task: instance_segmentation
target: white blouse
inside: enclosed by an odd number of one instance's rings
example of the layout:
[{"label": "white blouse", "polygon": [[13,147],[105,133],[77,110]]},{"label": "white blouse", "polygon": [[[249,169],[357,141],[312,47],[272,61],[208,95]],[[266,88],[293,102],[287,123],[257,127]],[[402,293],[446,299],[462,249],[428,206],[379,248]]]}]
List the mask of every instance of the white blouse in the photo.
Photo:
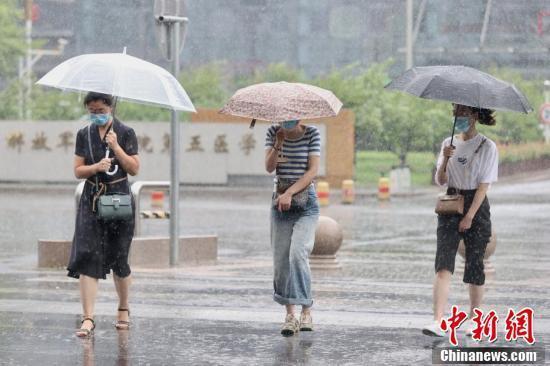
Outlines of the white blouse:
[{"label": "white blouse", "polygon": [[[498,181],[498,151],[495,143],[491,140],[480,134],[466,141],[455,135],[453,142],[456,148],[454,153],[447,164],[448,184],[449,187],[465,190],[470,190],[477,189],[481,183],[492,183]],[[436,182],[438,185],[443,186],[437,177],[444,160],[443,152],[443,148],[450,145],[450,136],[443,142],[437,163]],[[484,144],[480,146],[484,138],[486,140]],[[475,152],[479,148],[479,151]]]}]

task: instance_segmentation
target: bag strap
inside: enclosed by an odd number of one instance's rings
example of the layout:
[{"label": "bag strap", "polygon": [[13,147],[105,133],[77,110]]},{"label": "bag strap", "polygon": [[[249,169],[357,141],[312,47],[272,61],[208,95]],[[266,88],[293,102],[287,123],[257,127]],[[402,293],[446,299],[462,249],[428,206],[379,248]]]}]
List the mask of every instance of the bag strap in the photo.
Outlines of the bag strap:
[{"label": "bag strap", "polygon": [[[96,212],[97,206],[97,201],[101,195],[102,195],[106,194],[107,190],[107,185],[101,182],[99,186],[95,185],[96,191],[97,192],[93,195],[92,204],[92,212]],[[97,183],[97,179],[96,177],[96,181]]]},{"label": "bag strap", "polygon": [[[469,175],[472,165],[473,161],[479,151],[485,143],[488,140],[484,136],[481,142],[474,152],[473,156],[468,165],[468,172],[467,172]],[[449,174],[450,176],[450,171]]]},{"label": "bag strap", "polygon": [[469,168],[471,169],[474,158],[478,155],[477,154],[487,140],[488,139],[484,137],[481,142],[479,146],[475,150],[471,160],[470,159]]},{"label": "bag strap", "polygon": [[89,151],[91,159],[94,164],[96,163],[94,158],[93,155],[93,150],[91,142],[91,125],[88,125],[87,133],[88,137],[88,141]]},{"label": "bag strap", "polygon": [[481,148],[487,140],[488,139],[484,137],[482,140],[482,141],[478,147],[474,152],[475,155]]},{"label": "bag strap", "polygon": [[[93,163],[94,164],[96,163],[93,154],[93,149],[91,141],[91,125],[88,125],[87,133],[88,137],[88,143],[90,156]],[[95,188],[96,192],[100,192],[99,180],[98,179],[98,174],[96,173],[94,177],[95,177]],[[95,200],[98,198],[94,198],[93,205],[93,210],[95,213]]]}]

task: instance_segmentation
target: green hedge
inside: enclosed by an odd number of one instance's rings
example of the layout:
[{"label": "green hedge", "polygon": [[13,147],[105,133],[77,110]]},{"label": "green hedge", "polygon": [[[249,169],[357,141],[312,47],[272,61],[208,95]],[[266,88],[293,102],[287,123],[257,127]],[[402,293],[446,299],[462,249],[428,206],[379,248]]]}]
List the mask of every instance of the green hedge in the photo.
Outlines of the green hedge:
[{"label": "green hedge", "polygon": [[[355,181],[358,186],[369,187],[373,187],[377,186],[379,178],[383,175],[388,177],[391,169],[399,164],[399,159],[395,154],[385,151],[359,151],[356,153],[355,176]],[[411,177],[413,186],[427,186],[431,184],[431,180],[432,170],[435,165],[436,159],[435,155],[430,152],[411,152],[408,160],[411,173]]]}]

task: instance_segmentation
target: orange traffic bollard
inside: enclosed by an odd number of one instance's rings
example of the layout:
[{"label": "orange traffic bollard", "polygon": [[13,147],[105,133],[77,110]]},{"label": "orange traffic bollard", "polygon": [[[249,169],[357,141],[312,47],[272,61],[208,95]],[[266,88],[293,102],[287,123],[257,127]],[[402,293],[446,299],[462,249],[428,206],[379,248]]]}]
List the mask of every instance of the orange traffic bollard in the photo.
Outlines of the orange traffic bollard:
[{"label": "orange traffic bollard", "polygon": [[390,197],[390,188],[389,179],[386,177],[381,177],[379,178],[378,187],[378,199],[381,200],[388,200]]},{"label": "orange traffic bollard", "polygon": [[328,206],[329,204],[329,194],[330,196],[329,190],[329,186],[328,182],[321,181],[317,183],[317,196],[319,201],[319,205],[322,206]]},{"label": "orange traffic bollard", "polygon": [[164,192],[162,191],[153,191],[151,194],[151,206],[157,208],[162,208],[164,204]]},{"label": "orange traffic bollard", "polygon": [[354,185],[354,181],[352,180],[344,180],[342,183],[342,203],[346,204],[350,204],[354,203],[355,196]]}]

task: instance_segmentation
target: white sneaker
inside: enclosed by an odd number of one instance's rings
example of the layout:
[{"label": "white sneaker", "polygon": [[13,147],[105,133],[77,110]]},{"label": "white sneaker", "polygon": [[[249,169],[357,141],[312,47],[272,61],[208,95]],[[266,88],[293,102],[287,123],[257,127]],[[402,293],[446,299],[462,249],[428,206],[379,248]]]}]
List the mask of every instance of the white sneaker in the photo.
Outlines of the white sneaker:
[{"label": "white sneaker", "polygon": [[293,336],[295,334],[299,332],[300,328],[300,323],[298,319],[293,315],[295,314],[287,314],[285,320],[285,322],[281,330],[281,334],[285,337]]},{"label": "white sneaker", "polygon": [[445,333],[440,327],[440,321],[433,321],[433,322],[427,325],[422,329],[422,333],[429,336],[438,337],[445,337]]},{"label": "white sneaker", "polygon": [[311,314],[306,314],[302,313],[300,317],[300,331],[313,331],[313,327]]}]

